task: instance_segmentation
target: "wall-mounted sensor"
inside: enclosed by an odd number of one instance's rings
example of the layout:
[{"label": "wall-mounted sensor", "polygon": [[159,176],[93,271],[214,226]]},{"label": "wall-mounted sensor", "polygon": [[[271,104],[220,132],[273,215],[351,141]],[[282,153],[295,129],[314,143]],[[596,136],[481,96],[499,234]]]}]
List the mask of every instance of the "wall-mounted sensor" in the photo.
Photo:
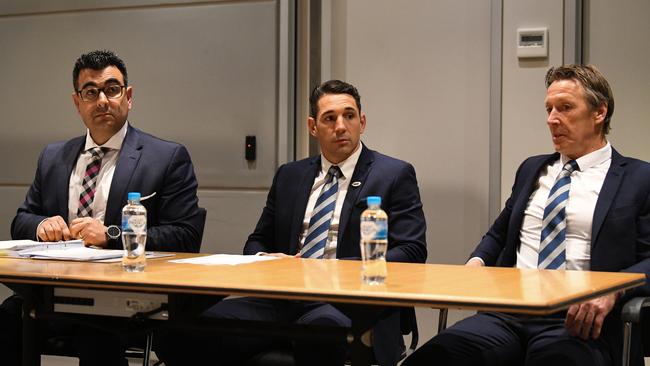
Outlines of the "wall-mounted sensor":
[{"label": "wall-mounted sensor", "polygon": [[543,58],[548,57],[548,28],[544,27],[545,28],[521,28],[517,29],[517,58]]},{"label": "wall-mounted sensor", "polygon": [[245,159],[248,161],[252,161],[256,160],[256,136],[246,136],[245,139]]}]

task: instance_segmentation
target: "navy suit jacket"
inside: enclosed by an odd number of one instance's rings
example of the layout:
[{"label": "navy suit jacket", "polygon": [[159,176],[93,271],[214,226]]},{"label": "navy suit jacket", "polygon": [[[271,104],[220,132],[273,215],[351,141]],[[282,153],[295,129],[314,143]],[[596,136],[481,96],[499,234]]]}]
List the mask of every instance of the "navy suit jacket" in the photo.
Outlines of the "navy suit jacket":
[{"label": "navy suit jacket", "polygon": [[[141,131],[129,125],[117,162],[107,201],[104,225],[114,225],[121,226],[121,211],[127,200],[127,192],[139,192],[144,196],[156,193],[153,197],[142,202],[147,210],[148,229],[147,250],[198,252],[200,247],[201,218],[198,211],[197,182],[189,154],[185,147],[176,143],[162,140]],[[48,145],[42,152],[39,159],[35,178],[11,225],[12,239],[36,239],[37,225],[46,218],[59,215],[68,221],[69,182],[71,173],[85,144],[85,135],[66,141]],[[121,239],[109,242],[109,248],[122,249]]]},{"label": "navy suit jacket", "polygon": [[[650,163],[622,156],[613,148],[611,165],[607,173],[596,204],[593,218],[591,240],[591,271],[634,272],[646,274],[646,284],[628,294],[618,301],[619,305],[632,296],[650,296],[650,198]],[[520,231],[529,198],[536,187],[540,173],[551,163],[559,158],[559,153],[528,158],[518,169],[510,198],[506,202],[505,207],[471,256],[481,257],[488,266],[513,267],[516,263],[516,254],[520,245]],[[606,319],[602,334],[609,342],[616,365],[621,361],[621,336],[620,309],[618,306]],[[634,362],[642,362],[640,353],[636,353]],[[635,351],[640,352],[639,343]]]},{"label": "navy suit jacket", "polygon": [[[387,261],[394,261],[424,263],[427,255],[426,242],[426,225],[414,168],[411,164],[384,155],[362,146],[362,151],[353,173],[340,215],[337,248],[337,258],[360,259],[360,214],[367,208],[366,196],[382,196],[382,209],[388,214],[388,242]],[[244,248],[244,254],[254,254],[260,252],[279,252],[292,255],[299,252],[299,241],[304,215],[314,181],[321,167],[321,158],[318,156],[283,165],[277,171],[268,195],[267,201],[255,230],[249,237]],[[401,353],[401,338],[399,313],[392,314],[374,326],[375,341],[374,353],[380,365],[396,365]],[[352,182],[360,182],[355,186]]]}]

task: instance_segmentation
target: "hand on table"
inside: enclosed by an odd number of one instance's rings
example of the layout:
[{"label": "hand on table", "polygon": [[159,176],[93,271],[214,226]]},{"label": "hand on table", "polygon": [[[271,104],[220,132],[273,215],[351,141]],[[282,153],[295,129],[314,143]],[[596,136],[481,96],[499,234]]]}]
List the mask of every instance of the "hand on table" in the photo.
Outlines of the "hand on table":
[{"label": "hand on table", "polygon": [[55,241],[68,240],[73,237],[69,229],[67,224],[64,219],[60,216],[54,216],[46,219],[41,222],[38,227],[37,231],[37,235],[40,241]]}]

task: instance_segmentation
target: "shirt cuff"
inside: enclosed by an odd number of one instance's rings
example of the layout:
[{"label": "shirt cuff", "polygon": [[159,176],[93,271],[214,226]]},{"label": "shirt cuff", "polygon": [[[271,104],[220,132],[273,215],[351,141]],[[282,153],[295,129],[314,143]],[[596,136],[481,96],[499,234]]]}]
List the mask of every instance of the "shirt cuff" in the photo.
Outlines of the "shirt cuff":
[{"label": "shirt cuff", "polygon": [[485,266],[485,264],[484,260],[480,257],[476,256],[477,257],[473,257],[469,259],[466,263],[474,259],[476,259],[480,260],[483,266]]},{"label": "shirt cuff", "polygon": [[46,218],[42,220],[37,226],[36,232],[35,235],[36,241],[41,241],[38,235],[38,232],[41,226],[44,222],[45,221],[48,219]]}]

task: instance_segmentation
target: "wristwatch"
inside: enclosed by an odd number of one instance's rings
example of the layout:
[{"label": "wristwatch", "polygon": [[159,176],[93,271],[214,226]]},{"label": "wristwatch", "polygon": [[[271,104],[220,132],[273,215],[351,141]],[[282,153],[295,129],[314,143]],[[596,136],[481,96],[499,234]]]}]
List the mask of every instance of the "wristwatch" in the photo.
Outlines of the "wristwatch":
[{"label": "wristwatch", "polygon": [[121,235],[121,228],[115,225],[109,225],[106,230],[106,234],[109,240],[117,240],[119,239]]}]

